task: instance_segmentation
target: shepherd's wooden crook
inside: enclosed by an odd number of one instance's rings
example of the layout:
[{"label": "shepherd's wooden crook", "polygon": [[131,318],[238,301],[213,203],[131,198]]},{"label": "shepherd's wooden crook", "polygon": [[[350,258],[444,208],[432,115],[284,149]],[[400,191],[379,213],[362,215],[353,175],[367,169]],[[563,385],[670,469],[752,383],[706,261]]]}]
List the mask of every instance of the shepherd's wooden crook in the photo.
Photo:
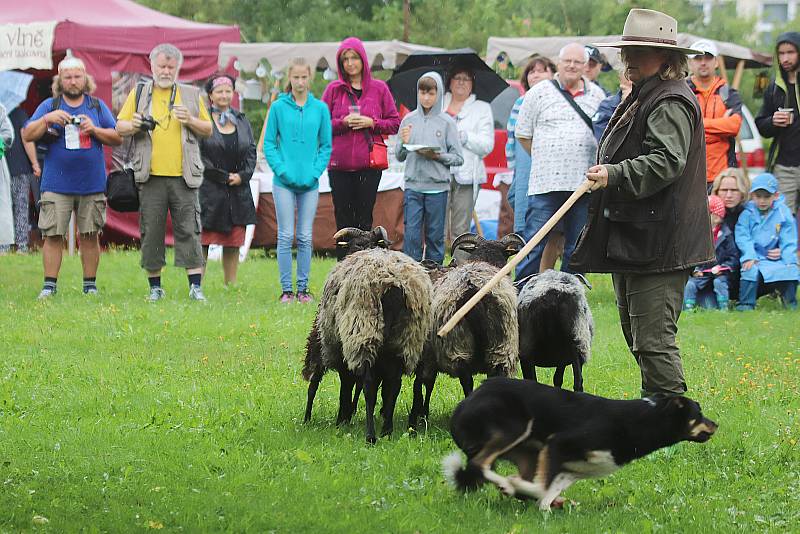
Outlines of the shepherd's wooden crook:
[{"label": "shepherd's wooden crook", "polygon": [[468,312],[497,284],[514,269],[549,232],[580,197],[590,190],[594,182],[586,180],[565,202],[530,240],[503,268],[454,314],[452,318],[437,332],[438,336],[442,337],[449,333]]}]

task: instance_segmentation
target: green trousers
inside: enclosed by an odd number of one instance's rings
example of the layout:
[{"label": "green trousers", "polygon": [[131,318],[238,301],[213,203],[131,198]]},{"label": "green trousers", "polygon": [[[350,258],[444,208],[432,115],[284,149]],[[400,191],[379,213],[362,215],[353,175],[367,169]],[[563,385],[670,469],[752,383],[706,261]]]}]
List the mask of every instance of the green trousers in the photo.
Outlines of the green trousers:
[{"label": "green trousers", "polygon": [[676,342],[677,324],[682,308],[684,291],[690,270],[674,272],[647,274],[612,274],[613,281],[623,333],[629,348],[640,368],[643,397],[658,393],[677,396],[687,391],[679,349]]}]

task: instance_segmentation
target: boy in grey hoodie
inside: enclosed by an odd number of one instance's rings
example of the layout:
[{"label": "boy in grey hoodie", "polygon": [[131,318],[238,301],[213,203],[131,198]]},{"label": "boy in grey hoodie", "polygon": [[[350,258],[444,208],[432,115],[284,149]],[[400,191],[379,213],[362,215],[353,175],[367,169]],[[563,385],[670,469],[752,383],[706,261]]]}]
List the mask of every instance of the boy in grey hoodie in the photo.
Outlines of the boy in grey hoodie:
[{"label": "boy in grey hoodie", "polygon": [[[399,138],[395,152],[399,161],[405,161],[404,222],[405,227],[403,252],[419,262],[423,257],[423,234],[425,239],[425,258],[441,264],[444,258],[444,237],[448,193],[452,176],[450,166],[462,165],[463,161],[456,123],[443,110],[443,80],[437,72],[429,72],[420,77],[417,84],[418,94],[417,109],[406,115],[401,123]],[[407,146],[419,149],[410,151]]]}]

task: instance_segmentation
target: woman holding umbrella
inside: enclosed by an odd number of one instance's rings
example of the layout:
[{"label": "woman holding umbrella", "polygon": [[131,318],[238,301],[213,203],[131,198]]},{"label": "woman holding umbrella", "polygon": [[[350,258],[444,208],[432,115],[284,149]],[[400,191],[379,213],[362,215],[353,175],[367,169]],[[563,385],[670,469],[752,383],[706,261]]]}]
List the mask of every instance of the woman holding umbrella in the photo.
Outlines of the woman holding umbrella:
[{"label": "woman holding umbrella", "polygon": [[[471,218],[480,185],[486,182],[487,176],[483,158],[491,152],[494,146],[494,122],[491,108],[488,103],[477,99],[473,91],[475,83],[475,74],[472,69],[456,64],[450,71],[448,77],[449,90],[445,96],[444,105],[447,112],[456,121],[465,164],[453,168],[454,180],[451,184],[450,195],[448,201],[448,219],[450,223],[450,234],[452,238],[469,231]],[[456,259],[463,259],[464,252],[457,251],[455,255]]]},{"label": "woman holding umbrella", "polygon": [[354,36],[343,40],[337,52],[337,66],[339,79],[328,85],[322,96],[330,111],[332,126],[332,151],[328,169],[337,228],[356,227],[369,231],[372,226],[372,214],[382,170],[370,167],[370,151],[374,141],[381,141],[381,136],[397,133],[400,120],[394,101],[388,87],[383,81],[372,78],[368,59],[363,43]]}]

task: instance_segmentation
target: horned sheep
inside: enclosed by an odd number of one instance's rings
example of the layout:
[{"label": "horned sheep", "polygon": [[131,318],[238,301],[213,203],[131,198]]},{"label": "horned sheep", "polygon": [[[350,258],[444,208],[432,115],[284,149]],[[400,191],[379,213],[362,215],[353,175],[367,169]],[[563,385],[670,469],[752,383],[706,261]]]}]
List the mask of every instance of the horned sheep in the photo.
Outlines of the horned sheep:
[{"label": "horned sheep", "polygon": [[[419,417],[428,415],[431,396],[437,374],[441,372],[459,378],[465,398],[473,390],[473,374],[484,373],[490,376],[512,376],[516,373],[518,348],[517,293],[509,278],[503,278],[444,338],[437,335],[438,330],[505,265],[509,257],[517,253],[525,244],[523,238],[512,233],[499,240],[487,240],[474,234],[463,234],[454,240],[451,250],[461,249],[469,253],[468,258],[451,267],[429,266],[430,275],[435,281],[431,308],[432,320],[424,350],[415,374],[413,403],[409,419],[409,427],[415,428]],[[423,385],[426,390],[423,401]]]},{"label": "horned sheep", "polygon": [[[382,390],[383,435],[391,434],[394,408],[400,390],[403,373],[410,374],[416,369],[429,328],[432,285],[424,268],[403,253],[380,248],[367,248],[350,254],[335,266],[326,280],[309,342],[303,376],[310,380],[306,419],[310,418],[314,395],[324,372],[332,368],[339,372],[341,385],[337,423],[349,422],[355,410],[357,396],[353,396],[353,388],[362,384],[366,403],[366,437],[368,442],[375,443],[374,412],[378,388]],[[349,227],[336,233],[337,242],[349,242],[365,238],[368,232]]]}]

